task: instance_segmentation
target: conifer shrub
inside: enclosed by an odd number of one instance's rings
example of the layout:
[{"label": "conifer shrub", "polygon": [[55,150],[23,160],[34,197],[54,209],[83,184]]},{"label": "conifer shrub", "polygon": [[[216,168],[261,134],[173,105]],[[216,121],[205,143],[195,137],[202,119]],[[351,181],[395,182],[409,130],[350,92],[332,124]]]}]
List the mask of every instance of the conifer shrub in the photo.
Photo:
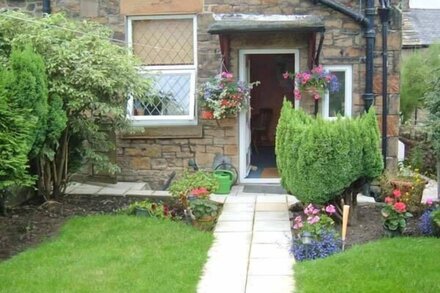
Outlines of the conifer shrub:
[{"label": "conifer shrub", "polygon": [[330,121],[318,117],[314,118],[300,110],[293,109],[291,102],[285,101],[281,112],[281,116],[277,128],[276,146],[277,164],[281,177],[283,187],[303,202],[322,204],[329,202],[339,203],[342,197],[348,201],[355,200],[355,195],[364,183],[370,181],[381,174],[383,167],[382,157],[379,147],[379,132],[374,108],[360,118],[342,118]]}]

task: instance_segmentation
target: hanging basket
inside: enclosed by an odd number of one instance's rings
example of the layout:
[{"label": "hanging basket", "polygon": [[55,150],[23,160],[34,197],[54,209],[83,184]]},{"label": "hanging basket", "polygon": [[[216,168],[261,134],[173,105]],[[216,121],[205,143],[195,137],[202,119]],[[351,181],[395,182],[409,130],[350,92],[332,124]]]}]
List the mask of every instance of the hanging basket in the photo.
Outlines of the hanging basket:
[{"label": "hanging basket", "polygon": [[209,110],[205,109],[201,111],[201,119],[206,120],[212,120],[214,119],[214,115],[212,110]]}]

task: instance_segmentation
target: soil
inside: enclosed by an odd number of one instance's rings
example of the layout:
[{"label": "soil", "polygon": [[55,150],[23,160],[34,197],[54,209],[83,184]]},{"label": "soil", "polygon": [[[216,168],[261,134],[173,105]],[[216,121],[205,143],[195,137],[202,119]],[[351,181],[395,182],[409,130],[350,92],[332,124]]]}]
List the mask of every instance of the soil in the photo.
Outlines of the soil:
[{"label": "soil", "polygon": [[[346,242],[346,249],[357,244],[361,244],[379,239],[384,237],[384,232],[382,224],[382,218],[381,213],[382,205],[378,203],[362,203],[357,205],[356,215],[353,220],[349,225],[347,229]],[[414,218],[409,218],[407,222],[407,227],[404,233],[405,236],[411,236],[416,237],[421,235],[418,229],[418,223],[419,215],[414,215]],[[299,215],[303,216],[303,212],[293,212],[293,216],[292,219]],[[341,230],[341,225],[337,225],[336,229],[340,232]]]},{"label": "soil", "polygon": [[[31,201],[21,206],[8,211],[8,216],[4,217],[0,217],[0,261],[7,259],[30,247],[35,246],[47,239],[56,235],[63,224],[71,217],[108,213],[112,213],[119,209],[128,205],[133,202],[142,199],[133,197],[87,196],[67,196],[56,201],[48,202],[44,203],[36,201]],[[347,248],[355,244],[360,244],[374,240],[379,239],[383,237],[383,231],[380,212],[381,208],[378,204],[371,203],[367,204],[359,204],[357,211],[357,221],[348,227],[346,246]],[[417,227],[418,216],[408,219],[408,225],[405,235],[416,236],[420,236]],[[303,213],[297,212],[293,212],[293,218]]]}]

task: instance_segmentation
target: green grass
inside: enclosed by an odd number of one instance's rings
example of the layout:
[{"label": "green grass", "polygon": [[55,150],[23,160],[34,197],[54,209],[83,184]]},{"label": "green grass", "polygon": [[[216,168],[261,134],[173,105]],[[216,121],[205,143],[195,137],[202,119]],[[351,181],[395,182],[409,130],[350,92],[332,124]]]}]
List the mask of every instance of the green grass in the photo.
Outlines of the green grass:
[{"label": "green grass", "polygon": [[30,249],[0,264],[0,292],[151,292],[158,293],[189,292],[194,293],[213,238],[212,234],[195,230],[191,227],[180,223],[127,216],[92,216],[72,219],[62,229],[60,235],[56,239],[47,242],[34,249]]},{"label": "green grass", "polygon": [[395,238],[393,239],[386,239],[354,247],[344,253],[337,254],[324,259],[299,263],[294,266],[294,273],[296,285],[298,292],[397,292],[440,292],[440,239],[430,238]]}]

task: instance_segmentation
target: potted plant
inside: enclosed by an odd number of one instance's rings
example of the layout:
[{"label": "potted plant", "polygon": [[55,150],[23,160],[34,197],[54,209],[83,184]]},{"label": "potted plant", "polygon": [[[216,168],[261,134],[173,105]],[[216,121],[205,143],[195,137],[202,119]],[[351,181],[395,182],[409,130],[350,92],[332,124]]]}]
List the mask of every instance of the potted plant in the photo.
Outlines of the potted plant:
[{"label": "potted plant", "polygon": [[422,195],[427,182],[420,174],[418,169],[411,170],[405,167],[400,169],[398,174],[393,176],[388,175],[383,176],[381,184],[382,193],[385,196],[389,194],[394,190],[399,189],[402,195],[400,201],[406,204],[407,210],[412,213],[418,214],[422,212],[423,208],[421,204]]},{"label": "potted plant", "polygon": [[401,201],[401,192],[399,189],[395,189],[390,196],[386,197],[385,200],[386,205],[382,209],[381,213],[383,218],[383,226],[385,235],[392,237],[401,235],[404,231],[406,227],[408,218],[412,217],[411,213],[407,212],[405,203]]},{"label": "potted plant", "polygon": [[182,205],[186,208],[188,207],[188,197],[195,194],[191,193],[198,192],[204,196],[202,197],[208,197],[210,193],[214,192],[218,189],[219,185],[217,180],[212,173],[203,171],[191,172],[186,170],[179,179],[175,180],[170,186],[169,191],[173,197],[178,198]]},{"label": "potted plant", "polygon": [[239,81],[235,81],[232,73],[227,72],[223,72],[213,78],[212,78],[201,86],[199,90],[199,95],[202,107],[201,116],[202,119],[222,119],[236,116],[240,111],[249,107],[250,91],[254,86],[260,83],[256,82],[249,84]]},{"label": "potted plant", "polygon": [[190,214],[193,219],[193,225],[194,225],[203,230],[210,230],[214,225],[216,219],[218,215],[219,209],[218,204],[205,198],[199,198],[190,201],[188,210]]}]

